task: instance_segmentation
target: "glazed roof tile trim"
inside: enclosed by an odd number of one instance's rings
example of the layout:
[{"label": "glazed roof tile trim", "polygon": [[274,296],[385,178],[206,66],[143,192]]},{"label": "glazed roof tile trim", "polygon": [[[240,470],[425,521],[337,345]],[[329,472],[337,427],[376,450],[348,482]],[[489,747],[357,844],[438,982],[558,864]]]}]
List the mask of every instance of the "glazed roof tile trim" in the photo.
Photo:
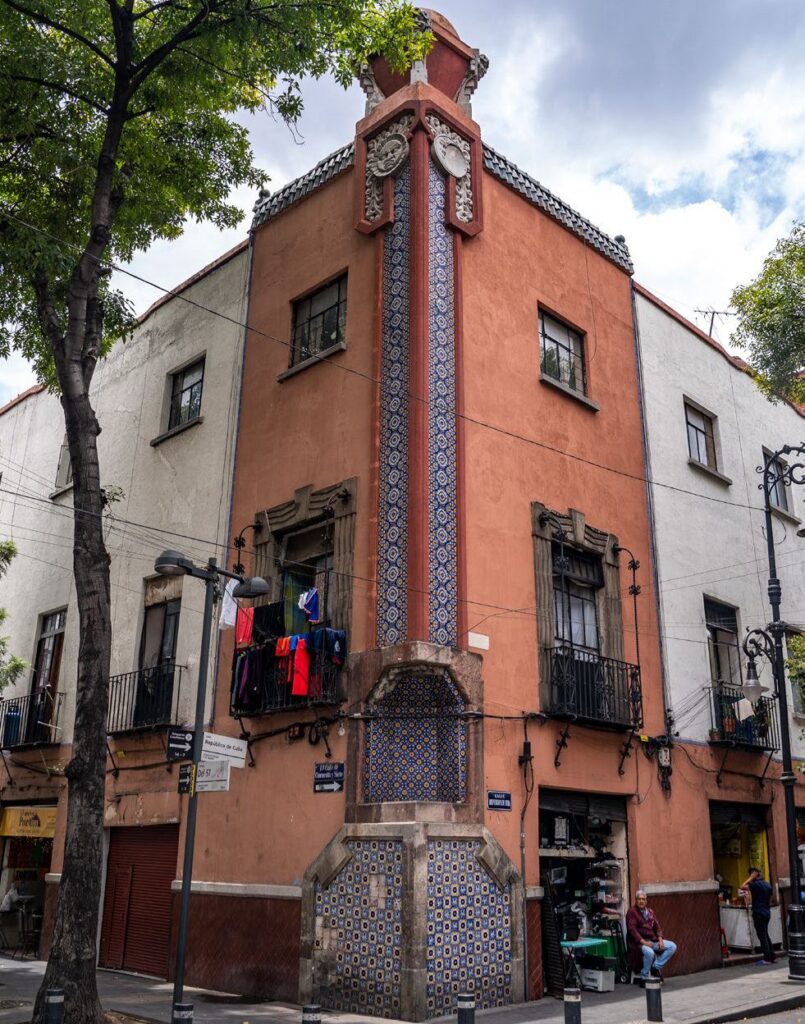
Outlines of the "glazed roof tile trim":
[{"label": "glazed roof tile trim", "polygon": [[[484,167],[488,171],[628,273],[633,273],[633,264],[627,247],[611,238],[507,159],[485,144],[483,150]],[[270,195],[262,196],[254,206],[253,230],[265,223],[308,195],[354,164],[354,143],[350,143],[323,159],[310,171]]]}]

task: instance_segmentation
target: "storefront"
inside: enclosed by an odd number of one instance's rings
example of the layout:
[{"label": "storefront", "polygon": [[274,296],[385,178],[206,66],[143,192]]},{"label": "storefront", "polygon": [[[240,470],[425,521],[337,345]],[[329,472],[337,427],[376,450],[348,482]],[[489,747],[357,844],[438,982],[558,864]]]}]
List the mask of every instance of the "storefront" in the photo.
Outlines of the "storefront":
[{"label": "storefront", "polygon": [[577,949],[569,949],[593,987],[609,988],[618,980],[627,980],[623,925],[629,886],[626,800],[621,797],[541,788],[539,798],[540,873],[544,894],[542,919],[545,978],[547,989],[555,993],[564,981],[567,970],[568,943],[580,943]]},{"label": "storefront", "polygon": [[[710,821],[714,868],[714,876],[719,883],[719,900],[720,920],[726,942],[731,949],[751,951],[758,944],[751,917],[751,912],[739,887],[747,879],[750,866],[758,867],[766,880],[771,880],[768,838],[768,822],[769,806],[760,804],[744,804],[710,801]],[[773,944],[782,943],[782,927],[780,909],[777,901],[778,893],[774,891],[769,934]]]},{"label": "storefront", "polygon": [[50,870],[56,823],[56,805],[10,806],[6,805],[0,816],[0,836],[2,840],[2,856],[0,874],[0,899],[11,893],[6,907],[0,915],[0,943],[7,948],[23,948],[32,951],[37,949],[45,896],[45,877]]}]

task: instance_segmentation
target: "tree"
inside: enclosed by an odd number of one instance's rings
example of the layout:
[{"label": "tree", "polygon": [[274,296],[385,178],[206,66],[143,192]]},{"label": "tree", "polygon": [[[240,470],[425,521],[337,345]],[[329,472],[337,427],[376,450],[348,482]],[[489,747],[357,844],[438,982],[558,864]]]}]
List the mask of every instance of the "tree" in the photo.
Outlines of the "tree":
[{"label": "tree", "polygon": [[111,261],[126,261],[156,239],[177,237],[189,216],[225,227],[236,224],[242,214],[226,200],[234,185],[262,186],[265,176],[255,168],[247,133],[232,117],[237,110],[267,107],[289,122],[301,112],[300,78],[331,73],[345,85],[368,54],[381,51],[399,71],[426,52],[431,37],[418,31],[414,8],[402,0],[0,0],[0,345],[0,356],[15,348],[32,360],[40,378],[60,393],[73,475],[75,580],[80,628],[73,754],[68,765],[68,819],[59,900],[49,961],[33,1016],[41,1021],[45,988],[56,985],[65,988],[67,1024],[97,1024],[102,1016],[95,980],[95,947],[99,908],[110,648],[109,559],[101,530],[103,509],[96,441],[101,429],[88,396],[95,365],[116,338],[125,337],[134,325],[130,305],[108,282]]},{"label": "tree", "polygon": [[748,349],[752,366],[757,371],[757,383],[773,402],[783,398],[805,405],[805,272],[805,223],[796,223],[789,237],[780,239],[764,263],[762,272],[751,284],[734,289],[730,302],[736,311],[739,324],[732,336],[733,342]]},{"label": "tree", "polygon": [[[14,683],[28,665],[23,659],[8,653],[8,638],[0,635],[0,692],[8,686]],[[0,578],[5,574],[12,559],[17,553],[16,545],[11,541],[0,541]],[[0,627],[4,622],[8,614],[4,608],[0,608]]]}]

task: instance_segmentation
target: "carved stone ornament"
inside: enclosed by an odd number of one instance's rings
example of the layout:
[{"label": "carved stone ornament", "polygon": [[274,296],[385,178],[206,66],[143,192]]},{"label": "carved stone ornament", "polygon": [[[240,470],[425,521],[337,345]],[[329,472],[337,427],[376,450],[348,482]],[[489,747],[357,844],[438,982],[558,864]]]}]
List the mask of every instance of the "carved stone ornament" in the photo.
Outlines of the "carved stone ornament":
[{"label": "carved stone ornament", "polygon": [[359,84],[366,97],[366,101],[365,114],[368,115],[385,97],[376,80],[373,69],[369,63],[365,63],[360,66],[357,77]]},{"label": "carved stone ornament", "polygon": [[489,58],[476,49],[474,51],[462,84],[456,96],[456,101],[468,115],[472,117],[471,104],[471,98],[488,69],[489,65]]},{"label": "carved stone ornament", "polygon": [[431,149],[434,161],[443,172],[456,177],[456,217],[460,222],[467,223],[473,221],[473,199],[471,179],[471,152],[470,143],[444,123],[436,115],[430,114],[425,118],[434,138]]},{"label": "carved stone ornament", "polygon": [[383,215],[383,179],[398,172],[407,159],[410,147],[405,135],[413,120],[413,115],[407,114],[391,124],[367,143],[365,195],[365,218],[370,222],[377,220]]}]

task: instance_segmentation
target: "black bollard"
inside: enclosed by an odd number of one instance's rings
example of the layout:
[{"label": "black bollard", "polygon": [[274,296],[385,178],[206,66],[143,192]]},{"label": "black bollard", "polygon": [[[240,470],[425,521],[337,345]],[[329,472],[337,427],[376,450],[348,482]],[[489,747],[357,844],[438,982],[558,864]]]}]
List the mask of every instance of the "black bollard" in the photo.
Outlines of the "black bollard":
[{"label": "black bollard", "polygon": [[660,978],[656,977],[650,977],[645,980],[645,987],[647,1010],[647,1021],[652,1022],[663,1022],[661,989],[662,983]]},{"label": "black bollard", "polygon": [[302,1007],[302,1024],[321,1024],[321,1007],[317,1004],[309,1004]]},{"label": "black bollard", "polygon": [[581,1024],[581,993],[579,988],[565,988],[563,993],[564,1011],[564,1024]]},{"label": "black bollard", "polygon": [[791,905],[788,909],[787,927],[789,980],[800,982],[805,981],[805,905]]},{"label": "black bollard", "polygon": [[63,989],[47,989],[45,996],[44,1019],[45,1024],[63,1024],[65,1011],[64,1002],[64,993]]},{"label": "black bollard", "polygon": [[193,1020],[194,1010],[193,1004],[187,1003],[177,1003],[173,1004],[171,1024],[192,1024]]},{"label": "black bollard", "polygon": [[457,994],[457,1024],[475,1024],[475,1001],[473,992],[465,992]]}]

